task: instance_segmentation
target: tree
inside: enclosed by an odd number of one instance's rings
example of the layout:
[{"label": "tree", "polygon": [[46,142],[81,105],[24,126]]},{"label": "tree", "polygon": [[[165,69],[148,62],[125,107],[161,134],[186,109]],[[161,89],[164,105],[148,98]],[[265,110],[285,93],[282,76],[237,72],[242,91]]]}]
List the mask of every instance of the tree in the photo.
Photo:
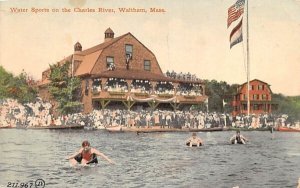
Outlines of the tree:
[{"label": "tree", "polygon": [[79,99],[81,95],[80,94],[80,86],[81,82],[79,78],[70,76],[69,73],[71,63],[67,61],[61,65],[59,63],[52,65],[50,65],[50,69],[51,73],[49,78],[51,82],[49,86],[49,90],[54,99],[58,102],[58,109],[61,114],[75,113],[76,112],[80,111],[80,109],[82,105],[82,103],[78,102]]},{"label": "tree", "polygon": [[35,86],[35,81],[28,76],[28,74],[23,71],[21,74],[15,77],[13,74],[9,73],[1,66],[0,67],[0,98],[12,98],[18,100],[18,102],[22,103],[31,102],[35,100],[37,96],[37,90]]},{"label": "tree", "polygon": [[13,79],[13,75],[12,74],[7,72],[1,65],[0,68],[0,99],[7,98],[8,98],[9,94],[9,90],[10,84],[11,83]]},{"label": "tree", "polygon": [[[227,103],[231,103],[229,102],[232,101],[233,94],[235,90],[234,85],[232,86],[228,84],[224,81],[219,82],[215,80],[210,80],[212,81],[206,80],[205,81],[206,89],[206,93],[205,93],[209,98],[208,106],[209,110],[209,111],[222,112],[230,113],[232,109],[232,107]],[[228,105],[223,106],[223,99]]]},{"label": "tree", "polygon": [[286,114],[289,116],[288,119],[291,122],[299,121],[300,119],[300,96],[288,97],[281,94],[273,94],[272,97],[273,102],[277,104],[278,104],[278,108],[276,111],[276,113],[281,114]]},{"label": "tree", "polygon": [[24,103],[31,102],[35,100],[37,96],[37,90],[35,86],[35,84],[30,84],[29,80],[30,81],[31,80],[28,75],[28,74],[23,71],[21,74],[14,78],[12,83],[10,84],[11,86],[10,91],[9,91],[12,96],[17,99],[20,103]]}]

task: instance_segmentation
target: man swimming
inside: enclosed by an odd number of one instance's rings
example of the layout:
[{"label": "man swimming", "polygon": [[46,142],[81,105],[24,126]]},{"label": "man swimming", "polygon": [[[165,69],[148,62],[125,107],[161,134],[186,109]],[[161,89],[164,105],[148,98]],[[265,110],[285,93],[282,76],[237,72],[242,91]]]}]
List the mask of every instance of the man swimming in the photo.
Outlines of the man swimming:
[{"label": "man swimming", "polygon": [[191,147],[193,146],[197,146],[198,147],[203,145],[203,140],[202,142],[201,138],[197,137],[196,133],[192,133],[192,136],[191,137],[187,139],[186,144],[187,145]]},{"label": "man swimming", "polygon": [[237,130],[235,135],[234,136],[230,138],[230,142],[233,144],[245,144],[246,142],[247,141],[248,141],[245,137],[241,135],[239,130]]},{"label": "man swimming", "polygon": [[72,155],[66,158],[71,161],[69,162],[73,165],[75,165],[79,163],[83,165],[85,165],[93,163],[98,163],[97,156],[99,156],[103,158],[112,164],[115,164],[115,162],[110,159],[102,153],[94,148],[91,147],[89,142],[86,140],[82,142],[82,148],[79,149],[79,151]]}]

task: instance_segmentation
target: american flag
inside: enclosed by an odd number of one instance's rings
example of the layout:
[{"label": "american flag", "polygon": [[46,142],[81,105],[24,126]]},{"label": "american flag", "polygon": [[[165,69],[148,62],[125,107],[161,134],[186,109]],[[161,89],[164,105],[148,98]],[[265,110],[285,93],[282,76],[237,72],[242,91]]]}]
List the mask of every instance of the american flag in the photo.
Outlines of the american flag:
[{"label": "american flag", "polygon": [[228,13],[227,26],[228,27],[230,26],[232,22],[236,21],[244,12],[244,8],[245,0],[237,0],[237,2],[228,9]]}]

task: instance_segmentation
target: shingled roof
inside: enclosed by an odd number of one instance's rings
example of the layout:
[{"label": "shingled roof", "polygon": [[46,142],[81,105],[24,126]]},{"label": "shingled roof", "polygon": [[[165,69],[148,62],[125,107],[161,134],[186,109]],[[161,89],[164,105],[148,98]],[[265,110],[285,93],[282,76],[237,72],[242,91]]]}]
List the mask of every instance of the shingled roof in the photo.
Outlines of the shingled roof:
[{"label": "shingled roof", "polygon": [[85,55],[89,55],[87,54],[93,53],[97,51],[101,50],[107,47],[116,42],[127,35],[131,34],[130,33],[126,33],[128,34],[125,34],[110,40],[110,41],[105,42],[90,48],[85,50],[80,53],[80,54]]},{"label": "shingled roof", "polygon": [[86,74],[90,74],[97,60],[102,52],[102,50],[98,50],[100,51],[97,51],[93,53],[91,53],[83,57],[83,59],[81,63],[81,66],[79,66],[75,73],[75,76],[81,76]]}]

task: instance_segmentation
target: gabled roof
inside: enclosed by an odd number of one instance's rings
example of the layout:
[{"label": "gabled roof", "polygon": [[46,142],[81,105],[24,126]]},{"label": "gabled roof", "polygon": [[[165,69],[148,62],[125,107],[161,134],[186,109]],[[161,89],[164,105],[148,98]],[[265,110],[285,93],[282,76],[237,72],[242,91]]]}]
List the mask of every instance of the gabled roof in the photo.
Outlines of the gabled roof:
[{"label": "gabled roof", "polygon": [[[270,92],[272,93],[272,91],[270,87],[271,85],[265,82],[258,79],[254,79],[250,81],[249,82],[250,83],[254,81],[256,81],[266,84],[269,88]],[[238,87],[238,92],[237,90],[236,94],[240,94],[242,89],[247,83],[247,82],[246,82],[242,84]]]},{"label": "gabled roof", "polygon": [[93,53],[87,55],[83,57],[83,59],[80,65],[76,71],[75,74],[75,76],[81,76],[85,74],[90,74],[94,66],[97,61],[97,60],[102,52],[102,50],[98,50],[100,51],[97,51]]},{"label": "gabled roof", "polygon": [[[125,34],[110,40],[110,41],[105,42],[95,46],[82,51],[77,55],[81,55],[83,58],[81,63],[75,73],[75,76],[80,76],[88,74],[91,72],[98,58],[102,52],[103,49],[111,45],[127,35],[131,33],[126,33],[128,34]],[[73,54],[65,58],[59,62],[58,62],[60,65],[64,63],[66,61],[72,61]]]},{"label": "gabled roof", "polygon": [[[142,43],[135,37],[129,32],[128,33],[112,39],[108,41],[82,51],[77,51],[78,55],[82,57],[82,60],[78,68],[74,74],[76,76],[81,76],[90,74],[103,50],[123,38],[129,35],[139,42],[143,47],[144,47],[155,57],[154,53],[150,50]],[[130,71],[126,70],[126,75],[125,73],[123,69],[118,69],[111,73],[113,71],[104,71],[101,73],[105,78],[105,75],[113,74],[115,77],[121,77],[122,74],[124,79],[125,78],[129,77],[143,79],[160,80],[169,81],[173,80],[174,82],[174,79],[166,77],[163,75],[156,74],[146,71],[128,70]],[[65,58],[59,62],[60,65],[64,63],[66,61],[70,61],[71,63],[73,56],[73,54]],[[43,84],[49,83],[49,80],[43,80]],[[121,75],[115,75],[117,71]],[[130,72],[129,75],[128,74],[127,76],[128,72]],[[124,77],[125,74],[126,76]]]},{"label": "gabled roof", "polygon": [[151,53],[155,57],[154,53],[150,50],[148,48],[129,32],[125,34],[110,40],[110,41],[105,42],[80,52],[80,55],[84,55],[85,56],[78,69],[75,74],[77,76],[83,75],[90,74],[97,61],[98,58],[103,50],[104,49],[112,45],[113,44],[126,36],[130,35],[132,37],[136,40]]},{"label": "gabled roof", "polygon": [[[258,81],[267,85],[270,86],[269,84],[265,82],[258,79],[254,79],[248,82],[250,83],[254,81]],[[240,85],[242,86],[246,84],[248,83],[246,82],[242,84]]]},{"label": "gabled roof", "polygon": [[87,54],[93,53],[97,51],[102,50],[107,47],[111,45],[127,35],[131,33],[127,33],[127,34],[122,35],[118,37],[112,39],[108,41],[95,46],[88,49],[82,51],[80,54],[85,55],[89,55]]}]

